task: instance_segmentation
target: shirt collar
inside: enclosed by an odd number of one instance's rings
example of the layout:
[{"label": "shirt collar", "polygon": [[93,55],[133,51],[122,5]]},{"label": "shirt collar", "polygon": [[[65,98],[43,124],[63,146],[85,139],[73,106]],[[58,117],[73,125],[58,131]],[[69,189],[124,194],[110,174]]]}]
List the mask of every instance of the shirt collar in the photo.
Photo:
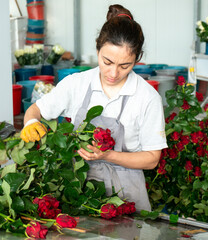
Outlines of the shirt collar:
[{"label": "shirt collar", "polygon": [[[131,71],[128,76],[127,80],[120,91],[119,95],[133,95],[135,93],[137,86],[139,78],[137,76],[133,71]],[[92,91],[103,91],[102,86],[100,80],[100,75],[99,77],[100,70],[99,72],[99,67],[96,67],[95,70],[95,76],[92,80],[91,85]],[[99,82],[98,80],[99,78]]]}]

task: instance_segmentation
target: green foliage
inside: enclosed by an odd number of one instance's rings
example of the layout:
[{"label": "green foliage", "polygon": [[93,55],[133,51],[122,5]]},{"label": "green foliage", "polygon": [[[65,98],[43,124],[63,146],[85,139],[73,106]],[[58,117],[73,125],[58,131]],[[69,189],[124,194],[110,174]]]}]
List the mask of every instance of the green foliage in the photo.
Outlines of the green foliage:
[{"label": "green foliage", "polygon": [[202,109],[198,100],[194,93],[194,87],[185,83],[185,79],[179,75],[178,85],[173,89],[167,91],[166,96],[168,105],[165,110],[166,124],[166,133],[168,148],[163,149],[158,167],[150,171],[145,171],[146,182],[151,203],[153,210],[158,211],[162,211],[166,213],[177,213],[179,216],[192,217],[200,221],[208,222],[208,195],[207,191],[208,187],[208,115],[207,105],[204,110]]},{"label": "green foliage", "polygon": [[[64,122],[59,124],[55,121],[47,121],[43,118],[42,121],[49,129],[47,135],[38,142],[32,143],[26,143],[20,139],[18,134],[11,138],[5,140],[1,140],[0,156],[0,160],[6,161],[8,158],[12,158],[15,163],[7,166],[0,170],[0,227],[15,232],[22,231],[23,224],[19,217],[26,214],[37,217],[37,205],[32,203],[35,197],[41,197],[49,193],[58,200],[62,209],[62,213],[67,213],[71,215],[84,214],[88,214],[93,211],[82,206],[85,205],[100,209],[101,205],[107,202],[112,202],[120,205],[122,201],[114,195],[112,197],[107,197],[104,183],[93,180],[87,181],[87,172],[89,168],[88,164],[77,154],[77,150],[81,147],[88,145],[93,140],[93,132],[95,128],[89,121],[98,116],[102,113],[103,107],[97,105],[88,111],[86,118],[75,132],[73,123]],[[10,216],[12,220],[8,221],[3,216]],[[0,128],[4,126],[1,123]]]}]

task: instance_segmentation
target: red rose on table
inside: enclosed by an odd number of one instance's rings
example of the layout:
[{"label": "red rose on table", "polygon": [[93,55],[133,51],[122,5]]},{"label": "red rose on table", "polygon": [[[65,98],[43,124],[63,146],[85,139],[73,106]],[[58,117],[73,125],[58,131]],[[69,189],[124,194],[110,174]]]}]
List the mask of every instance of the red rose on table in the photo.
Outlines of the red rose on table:
[{"label": "red rose on table", "polygon": [[27,226],[26,231],[26,235],[29,237],[38,238],[45,239],[48,232],[48,229],[44,226],[39,223],[40,222],[31,221]]},{"label": "red rose on table", "polygon": [[55,219],[57,215],[61,213],[61,211],[62,210],[58,209],[59,203],[60,202],[55,199],[57,198],[55,198],[50,195],[47,195],[42,198],[35,198],[33,201],[33,203],[38,204],[38,213],[40,217],[45,218],[51,219]]},{"label": "red rose on table", "polygon": [[57,223],[59,227],[64,228],[74,228],[78,225],[77,224],[76,220],[72,217],[66,214],[59,214],[56,218],[56,223]]},{"label": "red rose on table", "polygon": [[125,201],[124,205],[123,203],[124,207],[123,205],[124,209],[124,214],[131,214],[135,212],[136,210],[135,206],[135,202],[131,202]]},{"label": "red rose on table", "polygon": [[105,218],[106,219],[110,219],[114,217],[116,217],[117,213],[117,209],[116,209],[115,205],[108,203],[104,205],[101,207],[101,217]]},{"label": "red rose on table", "polygon": [[101,151],[104,151],[112,149],[115,144],[115,142],[114,140],[111,136],[111,131],[108,129],[105,130],[99,127],[97,127],[94,131],[93,136],[98,145],[99,146]]}]

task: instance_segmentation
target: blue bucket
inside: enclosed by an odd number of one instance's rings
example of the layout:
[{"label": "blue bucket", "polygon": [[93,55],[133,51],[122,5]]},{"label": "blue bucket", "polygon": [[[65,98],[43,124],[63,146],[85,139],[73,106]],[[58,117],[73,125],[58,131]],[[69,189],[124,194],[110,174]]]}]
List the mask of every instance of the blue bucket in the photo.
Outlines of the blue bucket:
[{"label": "blue bucket", "polygon": [[149,67],[155,70],[162,69],[166,67],[168,67],[168,65],[166,64],[148,64]]},{"label": "blue bucket", "polygon": [[24,112],[26,112],[26,110],[34,103],[31,102],[31,98],[24,98],[26,99],[22,99],[23,109]]},{"label": "blue bucket", "polygon": [[60,81],[67,76],[72,74],[75,73],[80,72],[80,69],[74,69],[76,68],[72,69],[74,68],[71,68],[67,69],[62,69],[58,70],[58,81]]},{"label": "blue bucket", "polygon": [[19,81],[18,84],[23,86],[22,93],[22,99],[27,98],[31,98],[33,89],[34,89],[34,87],[37,82],[38,81],[29,81],[25,80],[27,81]]},{"label": "blue bucket", "polygon": [[50,75],[54,76],[54,72],[53,65],[48,64],[50,65],[43,65],[41,69],[41,75]]},{"label": "blue bucket", "polygon": [[19,68],[21,69],[17,69],[13,72],[15,72],[15,76],[16,82],[22,81],[29,80],[29,77],[37,75],[37,69],[35,68]]}]

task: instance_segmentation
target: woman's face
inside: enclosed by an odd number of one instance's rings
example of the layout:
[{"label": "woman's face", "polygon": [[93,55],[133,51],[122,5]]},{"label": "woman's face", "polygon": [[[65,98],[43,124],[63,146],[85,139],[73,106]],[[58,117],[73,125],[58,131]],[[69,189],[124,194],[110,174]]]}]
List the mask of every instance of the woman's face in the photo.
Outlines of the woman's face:
[{"label": "woman's face", "polygon": [[128,74],[132,69],[135,64],[136,59],[136,55],[135,54],[131,54],[131,50],[126,43],[121,46],[117,46],[110,43],[106,43],[100,50],[98,53],[98,62],[100,69],[100,71],[101,83],[108,86],[116,86],[124,84],[128,76]]}]

